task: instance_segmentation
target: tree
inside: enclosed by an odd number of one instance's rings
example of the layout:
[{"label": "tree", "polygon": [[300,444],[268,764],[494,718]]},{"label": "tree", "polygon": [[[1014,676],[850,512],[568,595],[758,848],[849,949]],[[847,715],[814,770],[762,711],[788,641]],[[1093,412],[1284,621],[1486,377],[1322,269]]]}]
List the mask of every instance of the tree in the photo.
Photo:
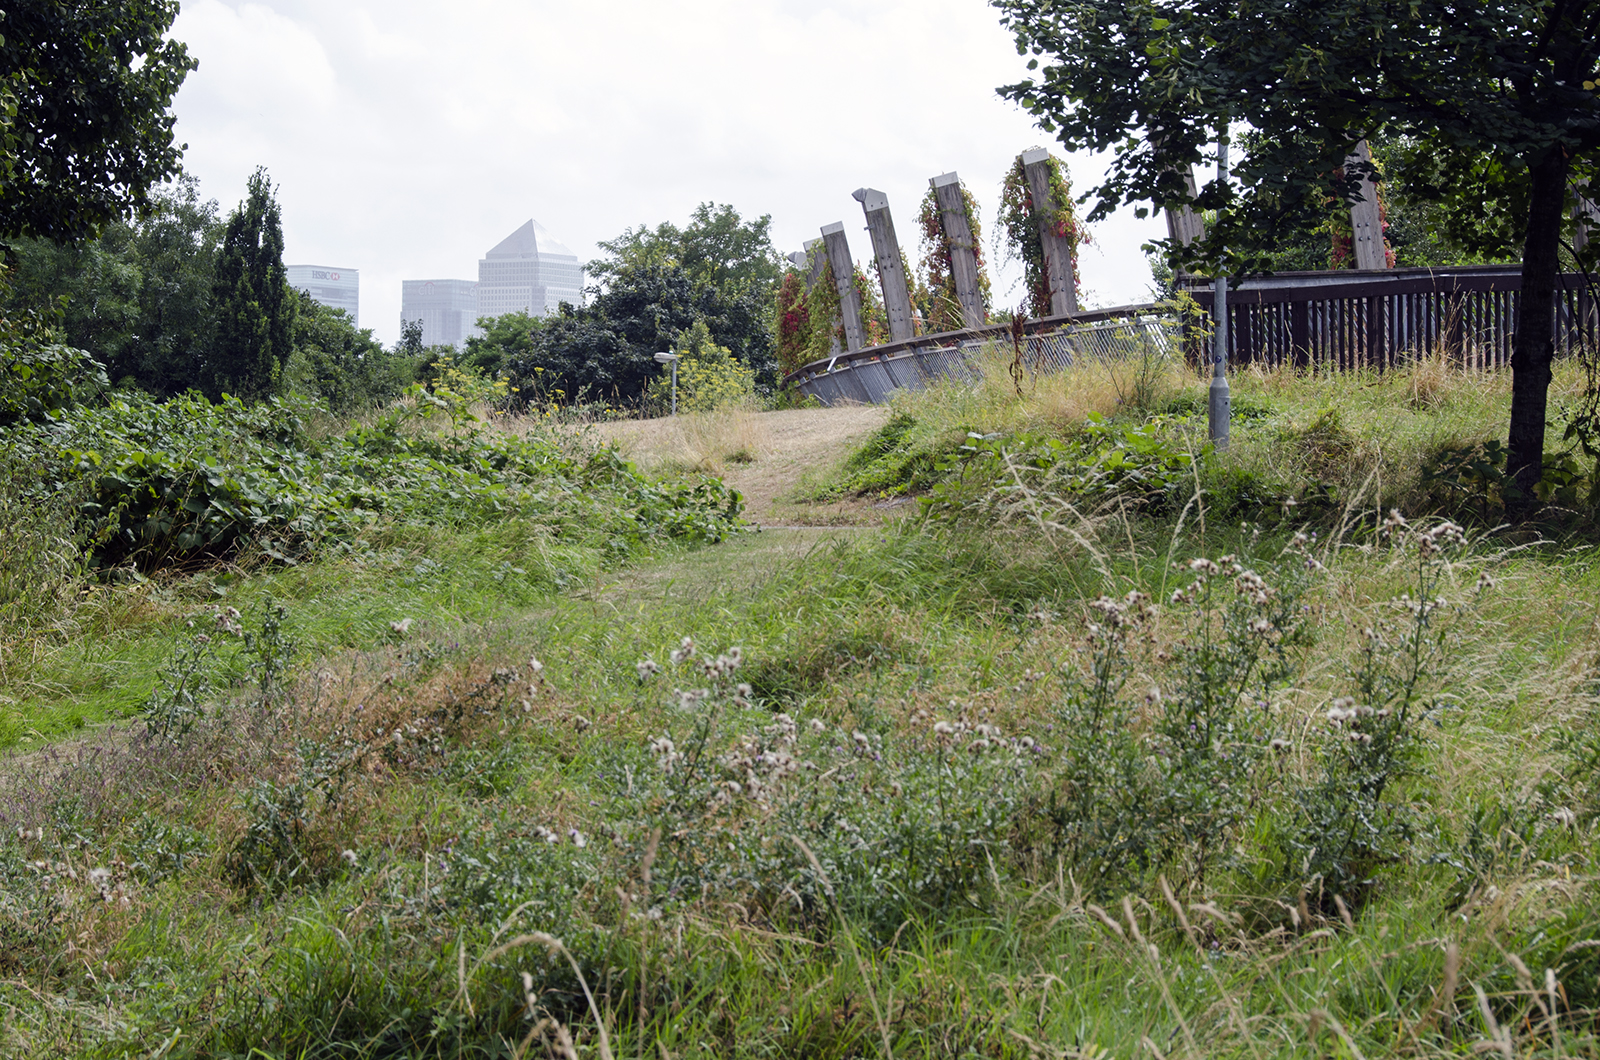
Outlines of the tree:
[{"label": "tree", "polygon": [[213,292],[217,332],[208,358],[206,391],[214,399],[224,391],[249,400],[270,395],[293,348],[296,299],[285,278],[280,210],[265,169],[259,167],[249,180],[246,199],[229,217],[218,255]]},{"label": "tree", "polygon": [[[1144,0],[995,0],[1035,76],[999,90],[1031,112],[1069,148],[1118,149],[1096,196],[1091,222],[1128,202],[1218,210],[1205,240],[1189,247],[1166,245],[1170,262],[1236,274],[1261,269],[1277,223],[1331,197],[1350,203],[1370,192],[1373,169],[1343,163],[1357,141],[1383,131],[1416,138],[1440,164],[1440,201],[1467,199],[1474,165],[1493,164],[1507,176],[1498,186],[1524,182],[1527,190],[1521,218],[1522,290],[1514,345],[1508,469],[1517,487],[1508,502],[1525,507],[1541,477],[1553,343],[1555,285],[1570,179],[1600,174],[1600,0]],[[1183,173],[1207,158],[1212,135],[1242,122],[1259,133],[1259,142],[1237,163],[1237,187],[1212,181],[1192,196]]]},{"label": "tree", "polygon": [[175,183],[151,192],[149,213],[141,219],[111,221],[98,238],[67,244],[36,237],[17,238],[10,244],[14,259],[11,290],[0,298],[0,307],[19,311],[67,300],[60,324],[68,344],[85,349],[106,365],[111,380],[132,383],[158,396],[171,396],[197,384],[212,334],[211,306],[216,253],[223,229],[215,200],[201,201],[195,179],[184,175]]},{"label": "tree", "polygon": [[518,346],[525,336],[528,348],[525,354],[506,344],[502,368],[527,401],[561,391],[564,401],[603,400],[628,405],[639,403],[656,371],[653,353],[673,348],[689,328],[703,322],[714,344],[725,348],[755,374],[757,385],[772,388],[778,379],[770,329],[770,297],[753,288],[735,284],[730,292],[694,278],[675,260],[648,260],[615,267],[605,289],[594,289],[590,304],[581,308],[563,304],[558,312],[517,335]]},{"label": "tree", "polygon": [[652,231],[644,224],[598,246],[610,256],[587,264],[586,273],[603,289],[625,268],[678,263],[694,282],[710,284],[727,298],[752,288],[767,294],[781,279],[784,263],[770,239],[771,215],[765,215],[747,223],[732,206],[703,203],[696,208],[686,229],[665,221]]},{"label": "tree", "polygon": [[344,412],[380,404],[396,397],[405,383],[410,365],[402,354],[386,352],[367,329],[358,329],[345,311],[319,304],[303,291],[294,291],[297,303],[294,321],[294,349],[284,373],[291,391],[322,400],[334,412]]},{"label": "tree", "polygon": [[180,7],[176,0],[17,0],[6,4],[0,27],[0,81],[15,118],[0,133],[0,237],[38,236],[69,244],[97,234],[110,221],[147,208],[151,190],[178,173],[182,147],[173,144],[171,102],[188,72],[197,67],[183,44],[165,38]]}]

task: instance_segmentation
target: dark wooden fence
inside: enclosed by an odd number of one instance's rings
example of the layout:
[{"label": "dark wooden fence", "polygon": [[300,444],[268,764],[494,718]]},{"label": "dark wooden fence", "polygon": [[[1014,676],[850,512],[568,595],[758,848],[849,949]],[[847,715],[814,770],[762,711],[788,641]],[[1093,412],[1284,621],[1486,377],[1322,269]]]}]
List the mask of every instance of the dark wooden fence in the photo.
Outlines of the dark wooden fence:
[{"label": "dark wooden fence", "polygon": [[[1243,281],[1229,290],[1230,363],[1337,370],[1391,367],[1425,351],[1444,350],[1453,362],[1464,367],[1489,368],[1509,363],[1520,291],[1519,265],[1365,271],[1299,272]],[[1561,275],[1554,323],[1558,355],[1581,345],[1600,347],[1600,319],[1593,287],[1579,274]],[[1214,298],[1209,285],[1189,284],[1189,293],[1209,315]],[[1210,348],[1197,330],[1185,343],[1191,359],[1204,359]]]}]

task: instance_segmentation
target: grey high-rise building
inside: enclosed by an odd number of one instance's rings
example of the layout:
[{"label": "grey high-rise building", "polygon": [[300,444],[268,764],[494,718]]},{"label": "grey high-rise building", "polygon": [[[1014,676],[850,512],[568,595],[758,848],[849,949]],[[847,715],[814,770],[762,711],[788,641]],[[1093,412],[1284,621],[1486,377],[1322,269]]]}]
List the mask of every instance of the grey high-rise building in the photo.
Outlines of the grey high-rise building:
[{"label": "grey high-rise building", "polygon": [[291,287],[304,291],[318,304],[344,310],[354,324],[359,327],[359,270],[317,265],[286,265],[287,278]]},{"label": "grey high-rise building", "polygon": [[439,279],[435,280],[406,280],[402,282],[402,323],[422,321],[424,345],[448,345],[459,349],[463,347],[467,338],[475,333],[475,323],[478,313],[475,291],[477,284],[470,280]]},{"label": "grey high-rise building", "polygon": [[554,312],[562,301],[580,305],[584,275],[576,256],[535,220],[530,220],[486,253],[479,263],[479,281],[477,287],[478,317],[494,317],[520,310],[540,317]]}]

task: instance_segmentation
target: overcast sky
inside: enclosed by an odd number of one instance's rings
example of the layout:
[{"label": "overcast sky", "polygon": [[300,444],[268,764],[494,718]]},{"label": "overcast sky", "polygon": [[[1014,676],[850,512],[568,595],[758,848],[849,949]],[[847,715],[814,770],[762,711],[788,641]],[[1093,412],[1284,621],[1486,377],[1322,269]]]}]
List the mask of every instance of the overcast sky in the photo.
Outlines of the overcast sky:
[{"label": "overcast sky", "polygon": [[[1017,153],[1033,145],[1056,146],[994,88],[1024,76],[1024,65],[993,11],[979,0],[423,0],[271,0],[261,3],[185,0],[173,31],[199,61],[174,104],[187,168],[226,212],[241,199],[249,172],[263,164],[280,191],[288,261],[359,269],[362,324],[387,344],[398,336],[402,279],[476,277],[478,258],[529,218],[536,218],[585,261],[597,255],[596,243],[637,224],[684,223],[699,202],[729,203],[747,217],[770,213],[779,250],[796,250],[823,225],[843,220],[857,260],[871,260],[863,213],[850,192],[865,185],[887,192],[902,245],[917,259],[915,212],[932,176],[954,168],[979,200],[987,243],[992,237],[1001,179]],[[1139,245],[1165,234],[1160,218],[1140,222],[1127,210],[1094,229],[1081,268],[1088,306],[1144,301],[1151,278]],[[1021,302],[1014,265],[996,278],[998,304]],[[1071,157],[1073,186],[1086,188],[1099,173],[1093,158]]]}]

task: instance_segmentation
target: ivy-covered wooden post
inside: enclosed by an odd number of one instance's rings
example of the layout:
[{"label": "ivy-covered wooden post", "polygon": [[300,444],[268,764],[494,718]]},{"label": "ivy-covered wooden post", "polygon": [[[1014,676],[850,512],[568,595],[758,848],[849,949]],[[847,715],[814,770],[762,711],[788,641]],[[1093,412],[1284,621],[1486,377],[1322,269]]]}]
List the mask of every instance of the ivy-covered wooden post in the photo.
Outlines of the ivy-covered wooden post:
[{"label": "ivy-covered wooden post", "polygon": [[965,201],[957,173],[952,171],[932,178],[930,182],[939,207],[941,225],[950,250],[952,281],[966,328],[976,328],[984,325],[986,314],[981,290],[975,240],[968,219]]},{"label": "ivy-covered wooden post", "polygon": [[[1359,270],[1381,270],[1389,267],[1386,243],[1382,226],[1381,210],[1377,197],[1377,184],[1363,180],[1361,200],[1350,205],[1350,212],[1355,268]],[[1347,159],[1346,166],[1360,163],[1370,164],[1371,157],[1367,142],[1362,139]]]},{"label": "ivy-covered wooden post", "polygon": [[860,188],[852,194],[862,204],[873,248],[888,321],[891,341],[910,340],[914,335],[913,313],[908,280],[885,193],[872,188]]},{"label": "ivy-covered wooden post", "polygon": [[827,262],[831,267],[839,298],[841,322],[844,328],[846,348],[850,353],[861,349],[865,346],[860,296],[854,281],[854,266],[849,249],[843,221],[821,227]]},{"label": "ivy-covered wooden post", "polygon": [[1051,192],[1049,152],[1041,147],[1022,153],[1022,160],[1038,229],[1049,287],[1051,315],[1058,315],[1078,312],[1075,281],[1076,268],[1071,241],[1059,234],[1054,197]]},{"label": "ivy-covered wooden post", "polygon": [[[803,258],[807,265],[804,275],[806,292],[809,299],[827,267],[828,259],[823,239],[819,238],[803,242]],[[837,321],[830,319],[825,321],[814,317],[813,327],[826,327],[829,338],[828,356],[837,356],[841,351],[835,328]]]}]

